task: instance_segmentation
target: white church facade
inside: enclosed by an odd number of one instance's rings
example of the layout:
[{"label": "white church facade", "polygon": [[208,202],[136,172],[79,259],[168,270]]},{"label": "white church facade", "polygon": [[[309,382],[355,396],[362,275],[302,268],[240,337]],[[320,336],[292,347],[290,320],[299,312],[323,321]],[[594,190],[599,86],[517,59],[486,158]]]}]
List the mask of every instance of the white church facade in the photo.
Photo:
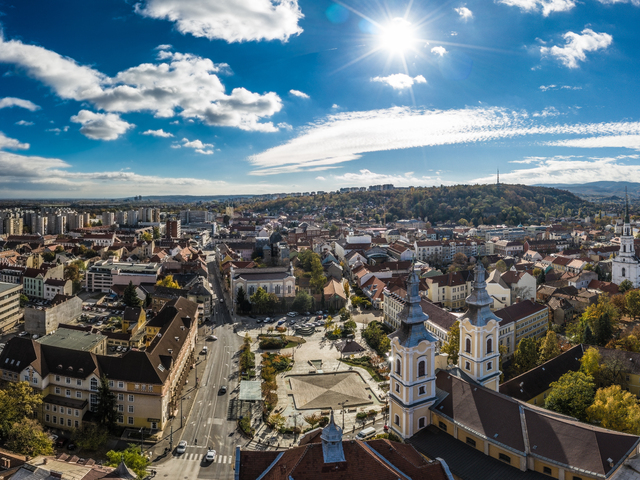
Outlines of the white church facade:
[{"label": "white church facade", "polygon": [[612,282],[619,286],[623,281],[628,280],[632,283],[634,288],[640,287],[640,259],[636,256],[634,244],[634,239],[630,223],[627,204],[622,233],[620,239],[620,249],[618,254],[612,261]]}]

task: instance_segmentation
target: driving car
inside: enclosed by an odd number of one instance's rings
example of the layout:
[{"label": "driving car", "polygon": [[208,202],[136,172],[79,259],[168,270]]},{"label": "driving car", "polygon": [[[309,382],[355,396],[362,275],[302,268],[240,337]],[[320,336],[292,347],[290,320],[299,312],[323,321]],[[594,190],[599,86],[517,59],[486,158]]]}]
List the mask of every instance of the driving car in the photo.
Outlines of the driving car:
[{"label": "driving car", "polygon": [[204,460],[207,462],[212,462],[215,460],[216,456],[216,451],[212,449],[209,449],[206,454]]},{"label": "driving car", "polygon": [[205,338],[208,340],[210,340],[214,341],[218,339],[217,336],[213,335],[209,335]]},{"label": "driving car", "polygon": [[226,394],[227,390],[227,387],[223,385],[224,386],[221,386],[218,392],[218,395],[222,395]]},{"label": "driving car", "polygon": [[185,440],[181,440],[178,445],[176,449],[176,453],[178,454],[182,454],[185,453],[187,445],[187,443]]}]

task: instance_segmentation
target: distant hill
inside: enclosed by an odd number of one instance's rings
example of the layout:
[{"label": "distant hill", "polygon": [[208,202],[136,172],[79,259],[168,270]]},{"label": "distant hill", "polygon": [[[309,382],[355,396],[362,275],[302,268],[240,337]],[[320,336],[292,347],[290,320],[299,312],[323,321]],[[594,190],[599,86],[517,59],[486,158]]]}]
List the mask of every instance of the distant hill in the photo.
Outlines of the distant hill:
[{"label": "distant hill", "polygon": [[561,189],[574,193],[582,198],[595,199],[599,199],[616,202],[616,196],[623,200],[625,196],[625,186],[627,188],[630,198],[636,199],[640,198],[640,183],[622,181],[618,182],[610,181],[600,181],[581,184],[558,184],[542,185],[546,187]]},{"label": "distant hill", "polygon": [[512,225],[559,216],[586,215],[597,211],[594,205],[565,190],[537,186],[503,185],[462,185],[337,194],[328,194],[304,197],[290,197],[274,200],[248,203],[254,211],[282,212],[303,214],[309,212],[321,213],[327,220],[346,217],[364,221],[386,217],[387,221],[406,218],[426,218],[432,223],[448,221],[458,223],[461,219],[472,224],[507,224]]}]

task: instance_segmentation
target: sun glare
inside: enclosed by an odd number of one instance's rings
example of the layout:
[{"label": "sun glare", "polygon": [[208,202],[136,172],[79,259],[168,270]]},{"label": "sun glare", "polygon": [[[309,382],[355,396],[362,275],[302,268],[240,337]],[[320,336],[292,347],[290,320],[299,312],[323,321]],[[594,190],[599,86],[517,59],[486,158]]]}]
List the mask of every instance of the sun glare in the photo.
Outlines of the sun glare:
[{"label": "sun glare", "polygon": [[382,28],[380,39],[382,47],[392,52],[401,54],[413,47],[415,40],[411,23],[401,18],[396,18],[388,25]]}]

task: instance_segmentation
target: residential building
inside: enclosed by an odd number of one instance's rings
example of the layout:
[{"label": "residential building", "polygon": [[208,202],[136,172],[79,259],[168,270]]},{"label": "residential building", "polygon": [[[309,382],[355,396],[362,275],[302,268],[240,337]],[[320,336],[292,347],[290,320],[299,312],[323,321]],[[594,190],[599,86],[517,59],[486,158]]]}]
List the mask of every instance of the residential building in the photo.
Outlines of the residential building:
[{"label": "residential building", "polygon": [[519,242],[512,241],[506,240],[500,240],[494,243],[493,253],[497,255],[506,256],[521,256],[523,252],[523,244]]},{"label": "residential building", "polygon": [[510,306],[495,311],[495,315],[500,318],[500,325],[501,329],[510,324],[514,325],[513,329],[501,336],[500,344],[506,346],[508,350],[507,354],[511,355],[515,350],[520,341],[524,338],[532,338],[537,339],[546,335],[550,318],[550,310],[546,305],[542,305],[529,300],[523,300]]},{"label": "residential building", "polygon": [[49,278],[44,281],[44,300],[52,300],[56,295],[60,295],[71,296],[73,292],[72,284],[71,280]]},{"label": "residential building", "polygon": [[20,309],[20,297],[23,291],[23,286],[20,284],[0,282],[0,335],[14,327],[22,317]]},{"label": "residential building", "polygon": [[82,313],[82,300],[76,296],[68,296],[61,294],[57,294],[51,301],[50,305],[42,306],[27,306],[24,311],[25,331],[33,335],[34,334],[41,336],[46,335],[58,329],[61,324],[70,323],[77,319]]},{"label": "residential building", "polygon": [[448,308],[455,309],[463,308],[465,305],[465,298],[471,293],[472,281],[472,274],[469,270],[468,271],[453,272],[443,275],[439,275],[426,278],[425,281],[428,287],[428,297],[434,303],[439,303]]},{"label": "residential building", "polygon": [[511,305],[512,301],[511,294],[511,288],[502,278],[502,274],[498,269],[494,269],[489,275],[486,282],[487,284],[486,289],[488,293],[493,300],[493,304],[491,308],[495,310]]},{"label": "residential building", "polygon": [[24,294],[31,298],[45,299],[45,288],[44,284],[47,279],[62,279],[64,275],[64,268],[61,264],[55,267],[37,269],[27,268],[22,275],[22,281],[24,289]]},{"label": "residential building", "polygon": [[57,346],[43,344],[27,337],[13,337],[0,354],[0,374],[3,380],[12,382],[25,381],[44,396],[42,408],[37,414],[38,419],[47,427],[71,430],[78,427],[96,409],[98,402],[97,392],[101,377],[106,376],[111,390],[116,396],[118,413],[117,424],[122,427],[162,430],[168,419],[179,406],[181,393],[189,370],[193,364],[197,330],[197,304],[181,298],[168,304],[147,326],[148,348],[144,351],[130,350],[123,354],[104,355]]},{"label": "residential building", "polygon": [[88,291],[110,293],[112,285],[128,285],[130,281],[137,286],[143,283],[155,284],[162,267],[160,263],[136,264],[137,263],[115,262],[112,260],[103,260],[95,263],[86,271],[83,281],[83,287]]},{"label": "residential building", "polygon": [[511,302],[517,301],[518,296],[521,300],[528,299],[535,300],[537,284],[535,277],[527,272],[525,271],[518,271],[512,267],[512,269],[501,274],[501,278],[506,285],[508,285],[511,292]]},{"label": "residential building", "polygon": [[165,234],[167,238],[179,239],[182,235],[181,228],[181,222],[178,218],[178,220],[167,220],[166,225],[166,232]]},{"label": "residential building", "polygon": [[443,247],[441,242],[436,240],[428,240],[424,241],[414,241],[414,247],[416,254],[416,259],[423,262],[434,263],[439,264],[443,262]]}]

